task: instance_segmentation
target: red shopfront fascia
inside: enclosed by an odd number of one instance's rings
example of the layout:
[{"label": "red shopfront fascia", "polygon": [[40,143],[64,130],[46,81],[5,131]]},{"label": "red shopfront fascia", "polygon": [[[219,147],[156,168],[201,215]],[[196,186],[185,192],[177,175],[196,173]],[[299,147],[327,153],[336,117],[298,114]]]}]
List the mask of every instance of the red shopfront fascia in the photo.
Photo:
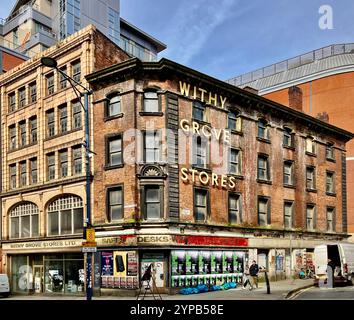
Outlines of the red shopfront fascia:
[{"label": "red shopfront fascia", "polygon": [[176,235],[175,234],[174,239],[177,244],[191,245],[198,246],[211,246],[234,247],[247,247],[248,245],[248,239],[244,238],[230,237],[206,236],[184,236]]}]

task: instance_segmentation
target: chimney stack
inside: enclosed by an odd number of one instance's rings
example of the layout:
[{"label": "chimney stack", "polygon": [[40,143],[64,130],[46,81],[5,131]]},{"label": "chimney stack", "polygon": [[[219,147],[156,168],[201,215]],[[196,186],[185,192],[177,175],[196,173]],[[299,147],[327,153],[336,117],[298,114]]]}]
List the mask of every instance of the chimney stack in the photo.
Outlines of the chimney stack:
[{"label": "chimney stack", "polygon": [[302,112],[303,110],[303,104],[302,106],[303,100],[303,95],[302,91],[299,87],[295,86],[291,86],[288,91],[289,99],[289,107]]}]

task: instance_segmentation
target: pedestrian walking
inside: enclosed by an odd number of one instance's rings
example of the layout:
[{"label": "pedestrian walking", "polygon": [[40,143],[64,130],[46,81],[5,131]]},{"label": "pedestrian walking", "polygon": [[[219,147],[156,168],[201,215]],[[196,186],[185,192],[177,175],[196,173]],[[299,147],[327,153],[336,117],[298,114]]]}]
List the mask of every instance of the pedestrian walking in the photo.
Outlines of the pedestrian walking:
[{"label": "pedestrian walking", "polygon": [[252,290],[253,288],[250,277],[251,277],[250,275],[249,266],[247,265],[246,264],[243,276],[242,284],[243,282],[242,289],[246,289],[247,287],[248,284],[250,286],[249,290]]},{"label": "pedestrian walking", "polygon": [[257,289],[258,287],[258,277],[259,269],[258,265],[254,259],[252,263],[252,264],[249,269],[249,272],[252,280],[252,284],[251,287],[256,286]]},{"label": "pedestrian walking", "polygon": [[327,270],[327,288],[333,288],[334,286],[334,275],[335,263],[330,259],[328,259]]}]

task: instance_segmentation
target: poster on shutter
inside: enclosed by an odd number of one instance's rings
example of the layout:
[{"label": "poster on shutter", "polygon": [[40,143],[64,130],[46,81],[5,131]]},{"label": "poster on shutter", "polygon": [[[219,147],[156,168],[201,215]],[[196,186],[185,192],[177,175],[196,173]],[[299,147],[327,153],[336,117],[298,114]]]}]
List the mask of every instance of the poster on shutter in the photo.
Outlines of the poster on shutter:
[{"label": "poster on shutter", "polygon": [[114,266],[114,276],[117,277],[126,277],[127,275],[127,252],[125,251],[114,251],[114,258],[113,262]]},{"label": "poster on shutter", "polygon": [[136,252],[128,252],[127,255],[128,264],[128,268],[127,275],[130,276],[137,276],[138,270],[138,265],[137,256]]},{"label": "poster on shutter", "polygon": [[102,252],[101,257],[101,275],[104,276],[112,276],[113,274],[113,253],[111,252]]}]

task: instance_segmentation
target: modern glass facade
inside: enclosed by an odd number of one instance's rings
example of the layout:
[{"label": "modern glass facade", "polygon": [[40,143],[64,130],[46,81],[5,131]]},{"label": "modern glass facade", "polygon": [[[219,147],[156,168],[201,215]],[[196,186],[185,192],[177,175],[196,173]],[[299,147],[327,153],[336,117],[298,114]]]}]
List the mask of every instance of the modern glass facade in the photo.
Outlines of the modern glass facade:
[{"label": "modern glass facade", "polygon": [[61,40],[74,33],[81,29],[81,17],[80,0],[60,0],[59,4],[60,22],[60,40]]}]

